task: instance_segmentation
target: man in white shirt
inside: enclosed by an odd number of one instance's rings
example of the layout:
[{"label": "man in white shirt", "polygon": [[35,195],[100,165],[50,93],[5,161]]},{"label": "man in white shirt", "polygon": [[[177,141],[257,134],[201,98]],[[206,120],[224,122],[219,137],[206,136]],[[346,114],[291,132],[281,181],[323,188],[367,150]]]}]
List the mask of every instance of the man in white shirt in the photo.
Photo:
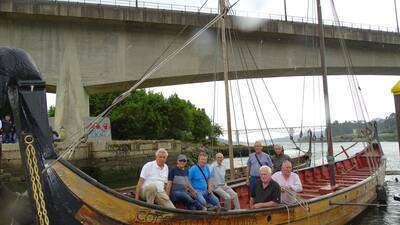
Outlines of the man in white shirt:
[{"label": "man in white shirt", "polygon": [[168,195],[165,190],[165,185],[168,181],[168,166],[165,164],[168,154],[166,150],[161,148],[155,152],[156,160],[146,163],[143,167],[141,171],[140,176],[138,183],[136,187],[135,199],[138,200],[142,199],[151,204],[155,203],[163,206],[171,208],[175,208]]},{"label": "man in white shirt", "polygon": [[294,192],[302,192],[303,188],[302,187],[301,181],[299,177],[296,173],[291,172],[292,170],[292,165],[290,161],[289,160],[285,160],[282,164],[281,171],[276,172],[272,175],[272,179],[278,183],[281,187],[281,203],[288,205],[296,204],[296,201],[294,197],[288,193],[288,190]]}]

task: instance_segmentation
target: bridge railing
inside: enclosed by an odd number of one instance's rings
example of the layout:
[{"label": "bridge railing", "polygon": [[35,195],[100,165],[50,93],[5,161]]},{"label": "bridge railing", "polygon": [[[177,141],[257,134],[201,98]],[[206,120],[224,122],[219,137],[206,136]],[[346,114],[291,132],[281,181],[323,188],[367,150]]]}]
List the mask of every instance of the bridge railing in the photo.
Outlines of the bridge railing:
[{"label": "bridge railing", "polygon": [[[111,5],[118,6],[135,7],[156,9],[165,10],[172,10],[186,12],[198,12],[205,13],[216,14],[220,11],[216,8],[214,8],[195,6],[167,3],[153,2],[149,1],[129,0],[48,0],[46,2],[64,2],[77,3],[88,4]],[[228,14],[245,17],[260,18],[283,21],[297,22],[308,23],[317,23],[317,19],[297,16],[293,16],[287,15],[285,19],[285,15],[273,14],[268,13],[260,11],[233,10]],[[350,22],[342,21],[338,22],[331,20],[324,20],[324,24],[328,25],[360,29],[372,30],[390,32],[397,32],[396,28],[392,27],[377,25]],[[31,2],[45,2],[46,0],[26,0],[26,1]]]}]

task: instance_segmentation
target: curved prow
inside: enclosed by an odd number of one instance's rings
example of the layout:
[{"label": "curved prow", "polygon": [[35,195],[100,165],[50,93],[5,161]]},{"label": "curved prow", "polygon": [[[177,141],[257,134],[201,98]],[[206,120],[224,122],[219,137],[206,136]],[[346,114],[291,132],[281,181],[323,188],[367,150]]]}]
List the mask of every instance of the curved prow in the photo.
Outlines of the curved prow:
[{"label": "curved prow", "polygon": [[20,142],[21,144],[27,134],[32,134],[40,146],[39,153],[46,159],[54,159],[56,155],[52,146],[52,138],[48,121],[45,84],[35,64],[29,54],[20,49],[16,49],[4,47],[0,49],[0,107],[4,106],[8,99],[13,111]]},{"label": "curved prow", "polygon": [[36,215],[36,220],[38,224],[57,224],[55,217],[56,209],[54,208],[52,199],[55,194],[50,186],[55,184],[49,170],[43,173],[45,166],[44,159],[54,159],[57,157],[52,144],[52,137],[48,120],[45,85],[37,68],[31,57],[27,53],[20,49],[6,48],[0,48],[0,106],[4,106],[8,100],[12,109],[19,143],[22,162],[24,166],[28,189],[34,211]]}]

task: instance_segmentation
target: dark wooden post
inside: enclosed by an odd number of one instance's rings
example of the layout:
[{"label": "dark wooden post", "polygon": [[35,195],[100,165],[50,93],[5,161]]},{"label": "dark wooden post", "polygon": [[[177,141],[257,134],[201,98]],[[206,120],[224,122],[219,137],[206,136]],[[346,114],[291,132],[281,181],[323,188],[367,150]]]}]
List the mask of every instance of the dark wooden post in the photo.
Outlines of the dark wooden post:
[{"label": "dark wooden post", "polygon": [[399,155],[400,153],[400,118],[400,80],[391,90],[394,96],[395,108],[396,115],[397,127],[397,137],[399,144]]},{"label": "dark wooden post", "polygon": [[0,174],[1,176],[2,164],[2,140],[0,140]]},{"label": "dark wooden post", "polygon": [[395,15],[397,28],[397,33],[399,33],[400,32],[399,29],[398,17],[397,8],[397,3],[396,5],[397,0],[394,0]]},{"label": "dark wooden post", "polygon": [[[287,21],[287,13],[286,0],[284,0],[284,11],[285,17],[285,21]],[[293,17],[292,16],[292,18],[293,18]]]}]

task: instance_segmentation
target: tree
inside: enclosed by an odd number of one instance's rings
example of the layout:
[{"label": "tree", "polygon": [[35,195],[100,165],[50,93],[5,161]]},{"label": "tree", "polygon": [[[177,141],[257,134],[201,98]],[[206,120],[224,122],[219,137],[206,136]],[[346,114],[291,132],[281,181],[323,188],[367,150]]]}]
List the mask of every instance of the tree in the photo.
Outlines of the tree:
[{"label": "tree", "polygon": [[[196,141],[200,142],[206,140],[206,137],[214,137],[219,136],[222,132],[220,127],[213,127],[210,120],[203,109],[198,109],[191,102],[180,99],[177,95],[173,95],[167,98],[160,94],[139,90],[134,93],[107,115],[110,117],[112,133],[114,139],[175,139],[185,141]],[[118,93],[110,93],[106,94],[97,94],[90,97],[90,111],[92,116],[99,114],[118,96]]]},{"label": "tree", "polygon": [[50,106],[50,108],[48,110],[48,117],[55,117],[55,106]]}]

